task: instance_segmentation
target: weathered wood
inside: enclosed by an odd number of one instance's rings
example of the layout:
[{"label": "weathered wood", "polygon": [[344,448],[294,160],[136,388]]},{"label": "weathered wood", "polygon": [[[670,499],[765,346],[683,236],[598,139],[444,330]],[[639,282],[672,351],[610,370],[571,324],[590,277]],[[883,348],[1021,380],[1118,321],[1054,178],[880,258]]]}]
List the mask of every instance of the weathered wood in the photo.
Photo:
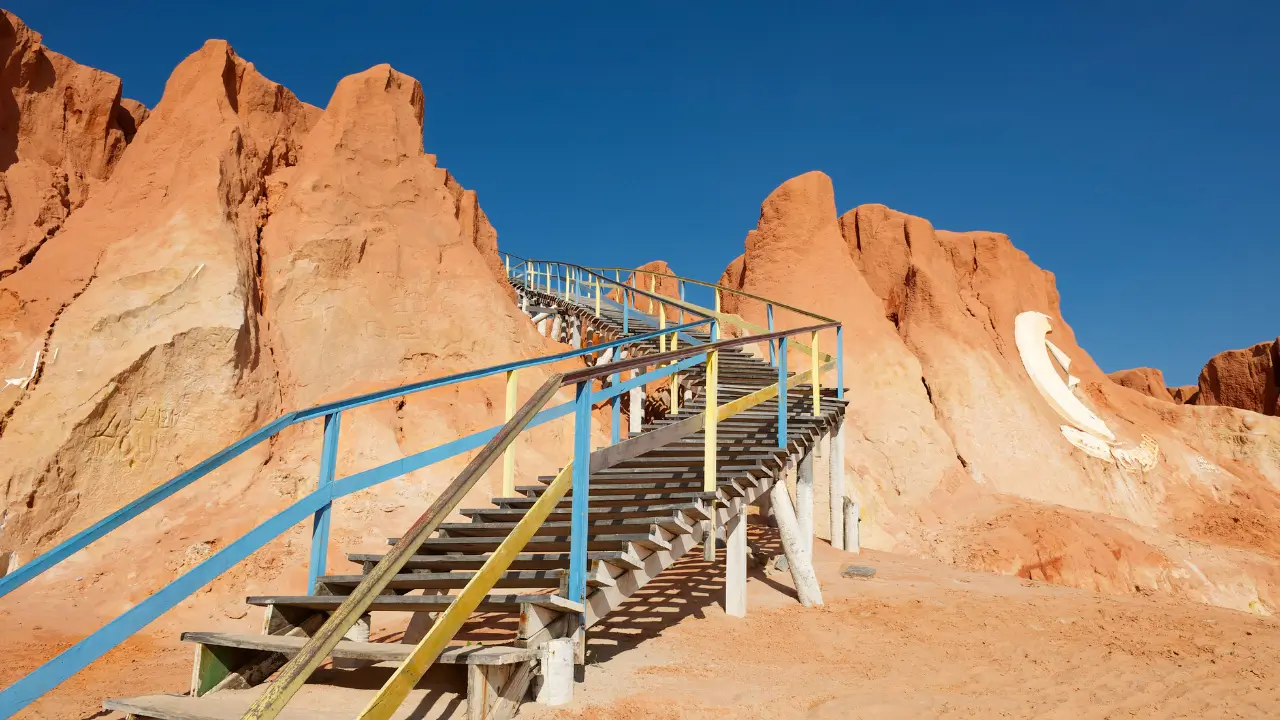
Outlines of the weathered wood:
[{"label": "weathered wood", "polygon": [[820,588],[808,554],[804,550],[800,528],[785,485],[780,482],[774,484],[771,495],[784,551],[800,603],[807,608],[823,604]]},{"label": "weathered wood", "polygon": [[560,638],[545,643],[538,648],[540,660],[540,681],[535,700],[541,704],[552,707],[566,704],[572,701],[574,681],[574,660],[573,641],[569,638]]},{"label": "weathered wood", "polygon": [[731,516],[725,526],[726,532],[726,558],[725,567],[726,577],[724,609],[727,615],[735,617],[745,617],[746,609],[747,555],[748,551],[746,531],[747,525],[746,504],[743,503],[737,513]]},{"label": "weathered wood", "polygon": [[[499,686],[496,681],[496,677],[487,678],[491,686],[497,687],[496,697],[487,715],[484,716],[485,720],[509,720],[514,717],[520,705],[526,697],[535,674],[535,664],[532,660],[512,667],[510,672],[506,673],[505,681]],[[497,667],[485,668],[489,672],[497,671]]]},{"label": "weathered wood", "polygon": [[[271,636],[214,632],[189,632],[181,634],[182,641],[208,646],[289,655],[296,654],[303,646],[308,638],[299,636]],[[469,646],[451,648],[442,653],[437,662],[448,664],[468,664],[497,665],[524,662],[536,657],[536,649],[509,646]],[[409,655],[413,648],[397,643],[378,643],[345,641],[338,642],[329,657],[386,662],[399,662]]]},{"label": "weathered wood", "polygon": [[796,487],[796,508],[799,531],[801,535],[801,548],[806,555],[811,557],[814,533],[814,461],[812,451],[803,457],[798,468]]},{"label": "weathered wood", "polygon": [[255,653],[234,647],[213,646],[201,644],[195,647],[195,657],[192,671],[190,695],[194,697],[201,697],[216,687],[229,676],[246,666]]},{"label": "weathered wood", "polygon": [[[222,690],[251,688],[265,681],[288,661],[288,655],[273,651],[268,646],[257,652],[240,659],[240,665],[200,692],[196,692],[195,674],[193,673],[193,695],[197,696]],[[290,608],[286,609],[271,607],[267,611],[263,627],[269,632],[259,636],[248,636],[272,640],[285,639],[289,642],[297,642],[300,646],[306,642],[309,636],[321,627],[327,616],[308,610]],[[253,647],[240,645],[246,650]],[[181,639],[187,640],[187,633]]]}]

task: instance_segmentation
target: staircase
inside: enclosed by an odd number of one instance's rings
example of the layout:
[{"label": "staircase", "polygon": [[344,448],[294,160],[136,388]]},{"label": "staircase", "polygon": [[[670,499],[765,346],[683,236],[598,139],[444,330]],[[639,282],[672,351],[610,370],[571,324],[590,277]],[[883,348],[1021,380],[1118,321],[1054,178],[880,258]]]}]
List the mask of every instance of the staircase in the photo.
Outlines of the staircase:
[{"label": "staircase", "polygon": [[[569,602],[564,591],[570,558],[571,498],[565,496],[488,593],[462,631],[435,662],[465,667],[467,718],[509,718],[527,696],[553,641],[586,632],[651,580],[768,492],[790,463],[798,465],[822,437],[839,426],[845,410],[834,389],[823,389],[820,414],[812,415],[811,385],[802,385],[787,392],[787,447],[777,448],[778,399],[766,401],[722,421],[717,428],[718,467],[714,493],[703,491],[704,436],[701,430],[590,474],[587,530],[587,592],[582,603]],[[331,665],[316,673],[280,718],[355,717],[387,675],[386,667],[404,662],[437,613],[444,611],[557,476],[548,473],[534,484],[517,486],[515,496],[492,498],[492,506],[460,510],[470,521],[445,523],[421,545],[345,640],[330,653]],[[232,720],[243,716],[272,675],[381,560],[383,554],[349,554],[350,571],[320,576],[310,595],[249,596],[246,603],[265,609],[261,634],[186,631],[181,638],[196,648],[190,695],[153,695],[107,700],[103,707],[135,717],[168,720]],[[607,303],[597,311],[593,298],[543,293],[513,279],[526,305],[574,319],[577,332],[606,339],[648,333],[660,329],[650,316]],[[779,382],[777,367],[740,349],[719,351],[718,406]],[[706,409],[703,365],[681,374],[678,412],[670,412],[672,397],[647,403],[644,434],[697,415]],[[450,717],[464,709],[439,691],[421,684],[392,717]],[[369,642],[372,613],[415,613],[404,642]],[[657,339],[629,346],[629,357],[660,353]],[[679,344],[712,342],[705,330],[683,336]],[[585,662],[583,643],[577,643],[576,664]]]}]

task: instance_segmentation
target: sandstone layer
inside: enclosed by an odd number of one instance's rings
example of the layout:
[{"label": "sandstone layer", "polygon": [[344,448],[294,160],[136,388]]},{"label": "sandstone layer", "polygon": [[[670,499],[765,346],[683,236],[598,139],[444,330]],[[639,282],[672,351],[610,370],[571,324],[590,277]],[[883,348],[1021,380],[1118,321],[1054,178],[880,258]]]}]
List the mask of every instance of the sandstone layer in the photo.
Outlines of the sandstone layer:
[{"label": "sandstone layer", "polygon": [[[1280,501],[1280,427],[1275,419],[1230,408],[1179,406],[1158,395],[1164,381],[1154,373],[1144,373],[1137,391],[1112,381],[1079,345],[1062,315],[1054,279],[1000,233],[939,231],[926,220],[877,205],[863,205],[837,217],[831,181],[822,173],[809,173],[785,182],[763,202],[758,227],[747,234],[744,255],[730,262],[721,283],[843,321],[846,384],[851,398],[846,459],[864,506],[863,537],[871,547],[919,552],[969,565],[1109,592],[1162,592],[1256,612],[1271,612],[1280,600],[1280,554],[1266,537],[1280,530],[1280,522],[1261,510]],[[1015,317],[1028,310],[1045,314],[1051,323],[1050,341],[1068,357],[1076,396],[1108,425],[1122,454],[1157,446],[1155,465],[1134,470],[1084,453],[1064,437],[1064,420],[1033,385],[1021,360],[1013,333]],[[734,298],[725,307],[759,324],[765,310],[758,302]],[[813,320],[779,312],[779,322],[795,327]]]}]

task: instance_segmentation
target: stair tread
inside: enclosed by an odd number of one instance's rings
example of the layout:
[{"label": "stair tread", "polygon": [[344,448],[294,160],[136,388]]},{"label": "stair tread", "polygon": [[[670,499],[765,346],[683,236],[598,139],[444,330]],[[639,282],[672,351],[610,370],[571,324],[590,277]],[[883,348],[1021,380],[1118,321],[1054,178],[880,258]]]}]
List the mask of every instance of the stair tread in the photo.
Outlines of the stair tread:
[{"label": "stair tread", "polygon": [[[183,642],[295,654],[304,646],[308,638],[295,636],[227,633],[223,632],[185,632],[180,636]],[[506,645],[489,646],[461,646],[451,647],[442,652],[437,661],[445,664],[497,665],[523,662],[537,657],[537,650],[533,648],[523,648]],[[344,640],[339,642],[329,656],[338,658],[401,662],[411,654],[415,646],[411,644],[359,642]]]},{"label": "stair tread", "polygon": [[[557,595],[547,594],[489,594],[478,606],[477,611],[518,610],[520,605],[529,604],[556,609],[566,612],[580,612],[582,606]],[[456,597],[449,595],[381,595],[372,601],[369,610],[411,612],[438,611],[452,603]],[[264,596],[251,596],[245,599],[247,604],[261,606],[282,605],[320,610],[331,610],[336,608],[348,597],[333,595],[268,595]]]}]

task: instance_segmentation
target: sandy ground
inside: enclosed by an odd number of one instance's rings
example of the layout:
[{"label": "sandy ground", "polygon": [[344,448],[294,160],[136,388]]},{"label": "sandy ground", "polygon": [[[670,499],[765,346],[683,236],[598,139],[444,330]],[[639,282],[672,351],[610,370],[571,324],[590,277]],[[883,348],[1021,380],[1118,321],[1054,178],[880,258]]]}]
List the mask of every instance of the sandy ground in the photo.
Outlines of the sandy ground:
[{"label": "sandy ground", "polygon": [[[748,618],[729,618],[718,607],[723,583],[699,557],[690,556],[649,586],[627,611],[608,618],[596,641],[597,664],[590,666],[571,706],[554,709],[526,706],[521,718],[592,720],[703,718],[925,718],[1280,718],[1280,622],[1233,611],[1160,598],[1113,598],[1013,577],[964,572],[941,564],[868,551],[855,558],[819,542],[815,553],[826,606],[807,610],[796,605],[788,574],[755,572],[749,584]],[[874,579],[844,579],[838,573],[851,562],[876,568]],[[653,618],[680,617],[678,624]]]},{"label": "sandy ground", "polygon": [[[827,605],[810,610],[797,606],[787,573],[751,571],[748,618],[729,618],[720,609],[724,580],[695,550],[592,632],[585,682],[575,688],[575,703],[558,709],[526,704],[518,717],[536,720],[610,720],[700,718],[1251,718],[1280,717],[1280,620],[1158,597],[1114,598],[1013,577],[964,572],[941,564],[870,551],[851,557],[818,541],[814,551]],[[183,689],[189,679],[191,650],[140,636],[20,716],[53,720],[101,717],[101,697]],[[358,706],[376,682],[351,683],[332,703]],[[50,628],[32,632],[31,655],[47,656],[57,645]],[[414,717],[463,716],[461,704],[453,702],[412,713]],[[845,579],[839,571],[851,562],[876,568],[873,579]],[[753,541],[776,553],[776,541],[760,528],[752,528]],[[21,660],[0,669],[0,682],[9,683],[26,663]]]}]

